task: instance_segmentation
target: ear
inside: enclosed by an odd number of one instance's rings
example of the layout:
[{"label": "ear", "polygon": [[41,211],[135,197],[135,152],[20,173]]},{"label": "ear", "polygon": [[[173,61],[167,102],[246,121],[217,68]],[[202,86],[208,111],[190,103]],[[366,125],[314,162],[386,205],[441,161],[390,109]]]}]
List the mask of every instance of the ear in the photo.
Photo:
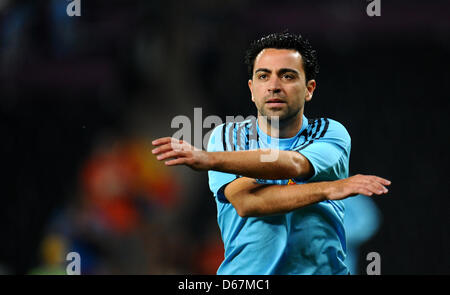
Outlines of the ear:
[{"label": "ear", "polygon": [[252,79],[249,79],[248,82],[248,86],[250,90],[251,94],[251,99],[254,103],[255,102],[253,94],[252,83]]},{"label": "ear", "polygon": [[313,93],[316,87],[316,81],[314,80],[310,80],[307,82],[306,89],[305,101],[309,102],[312,99]]}]

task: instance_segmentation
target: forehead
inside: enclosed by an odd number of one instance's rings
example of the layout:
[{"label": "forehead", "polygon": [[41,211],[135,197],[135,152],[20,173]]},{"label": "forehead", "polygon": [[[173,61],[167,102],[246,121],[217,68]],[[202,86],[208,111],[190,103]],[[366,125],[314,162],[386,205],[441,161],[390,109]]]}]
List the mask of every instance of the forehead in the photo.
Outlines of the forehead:
[{"label": "forehead", "polygon": [[259,68],[265,68],[269,69],[274,70],[281,68],[291,68],[296,69],[302,72],[303,70],[302,59],[301,55],[298,51],[291,49],[282,49],[266,48],[259,53],[255,59],[254,70],[256,70]]}]

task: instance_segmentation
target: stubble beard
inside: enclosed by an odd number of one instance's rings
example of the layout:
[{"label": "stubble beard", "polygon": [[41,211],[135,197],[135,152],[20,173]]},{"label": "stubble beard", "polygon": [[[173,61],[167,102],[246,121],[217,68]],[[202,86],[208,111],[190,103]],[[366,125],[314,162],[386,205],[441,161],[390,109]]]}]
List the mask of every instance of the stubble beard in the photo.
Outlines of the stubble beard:
[{"label": "stubble beard", "polygon": [[298,114],[301,110],[301,106],[294,110],[291,110],[289,106],[287,106],[287,108],[286,112],[274,111],[267,111],[263,106],[259,111],[260,115],[264,116],[269,124],[271,124],[272,117],[276,117],[272,119],[278,120],[279,124],[279,126],[282,126],[294,119]]}]

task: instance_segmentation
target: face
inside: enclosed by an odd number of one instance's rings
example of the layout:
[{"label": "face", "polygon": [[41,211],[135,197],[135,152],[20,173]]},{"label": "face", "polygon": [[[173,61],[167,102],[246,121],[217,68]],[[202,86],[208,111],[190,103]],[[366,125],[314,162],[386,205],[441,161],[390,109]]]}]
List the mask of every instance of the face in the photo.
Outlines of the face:
[{"label": "face", "polygon": [[307,84],[305,82],[305,75],[302,62],[302,57],[296,50],[267,48],[261,51],[255,59],[252,79],[247,81],[252,95],[252,100],[255,104],[258,110],[259,115],[267,116],[269,118],[272,116],[279,116],[280,122],[302,115],[305,102],[311,100],[316,84],[315,80],[309,80]]}]

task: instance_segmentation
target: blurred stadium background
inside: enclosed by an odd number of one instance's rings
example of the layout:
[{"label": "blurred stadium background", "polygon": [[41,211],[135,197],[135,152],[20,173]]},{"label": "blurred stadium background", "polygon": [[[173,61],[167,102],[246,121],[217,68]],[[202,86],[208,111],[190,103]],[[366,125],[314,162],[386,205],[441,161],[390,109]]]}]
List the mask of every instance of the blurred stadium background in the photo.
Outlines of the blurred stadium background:
[{"label": "blurred stadium background", "polygon": [[151,139],[172,135],[171,120],[179,114],[193,119],[194,107],[202,107],[203,116],[252,115],[256,112],[249,98],[243,55],[250,41],[271,32],[289,30],[307,36],[318,51],[321,68],[313,101],[306,106],[307,117],[327,116],[342,122],[352,135],[351,173],[377,174],[393,181],[388,196],[373,199],[349,212],[352,259],[355,273],[365,273],[367,253],[374,251],[381,254],[381,274],[450,274],[450,259],[448,153],[449,99],[450,1],[381,1],[381,17],[367,17],[365,0],[333,1],[255,1],[245,0],[217,1],[157,1],[81,0],[81,17],[67,17],[65,0],[37,1],[0,0],[0,125],[1,145],[0,274],[32,274],[65,273],[65,255],[72,250],[81,253],[82,274],[214,274],[223,256],[223,248],[216,220],[216,207],[208,186],[206,173],[195,172],[183,167],[167,169],[151,155]]}]

